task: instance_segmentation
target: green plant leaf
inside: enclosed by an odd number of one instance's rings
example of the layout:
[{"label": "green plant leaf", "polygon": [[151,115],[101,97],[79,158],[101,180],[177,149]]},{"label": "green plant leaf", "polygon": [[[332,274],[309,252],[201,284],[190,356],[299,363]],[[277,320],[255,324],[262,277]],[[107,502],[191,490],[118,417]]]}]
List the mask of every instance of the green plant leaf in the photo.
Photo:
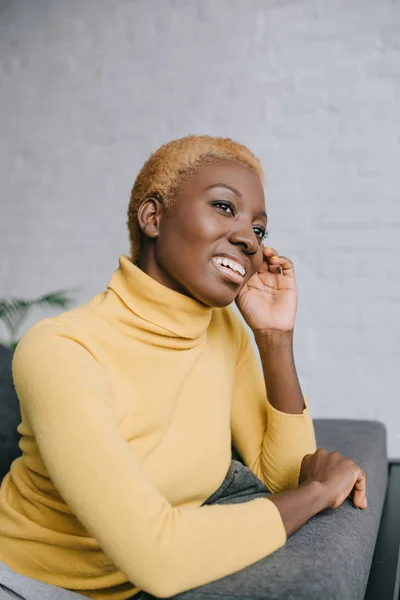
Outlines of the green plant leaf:
[{"label": "green plant leaf", "polygon": [[28,301],[20,299],[12,298],[8,300],[0,300],[0,318],[2,318],[13,322],[23,318],[30,308],[34,303],[34,301]]},{"label": "green plant leaf", "polygon": [[37,299],[34,303],[39,306],[47,306],[63,308],[69,308],[73,301],[69,296],[69,293],[66,289],[65,291],[61,290],[62,291],[56,291],[45,295]]},{"label": "green plant leaf", "polygon": [[[23,321],[26,317],[28,313],[33,306],[48,307],[67,309],[72,305],[73,301],[69,295],[72,290],[60,290],[42,296],[33,300],[27,300],[16,298],[4,299],[0,299],[0,318],[4,323],[10,334],[12,348],[17,342],[17,331]],[[74,287],[74,290],[79,289]]]}]

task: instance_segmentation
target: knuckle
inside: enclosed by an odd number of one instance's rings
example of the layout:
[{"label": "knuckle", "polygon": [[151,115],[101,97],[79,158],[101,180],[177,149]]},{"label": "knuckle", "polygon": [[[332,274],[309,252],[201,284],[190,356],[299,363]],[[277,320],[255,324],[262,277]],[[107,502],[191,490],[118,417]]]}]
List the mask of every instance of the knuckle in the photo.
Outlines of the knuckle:
[{"label": "knuckle", "polygon": [[355,477],[359,478],[359,477],[362,472],[359,466],[351,460],[349,459],[347,459],[346,463],[349,469],[353,474]]}]

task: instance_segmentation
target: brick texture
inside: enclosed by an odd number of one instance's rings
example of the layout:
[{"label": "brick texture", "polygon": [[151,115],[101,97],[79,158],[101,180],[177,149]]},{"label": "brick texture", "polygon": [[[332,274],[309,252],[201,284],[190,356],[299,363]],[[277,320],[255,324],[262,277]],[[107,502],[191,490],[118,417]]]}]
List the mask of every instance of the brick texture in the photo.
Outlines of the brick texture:
[{"label": "brick texture", "polygon": [[[267,200],[270,217],[270,244],[296,261],[300,299],[296,336],[296,355],[299,373],[314,416],[380,419],[388,426],[390,456],[400,456],[400,195],[400,2],[396,0],[110,0],[15,0],[0,3],[1,160],[0,241],[0,295],[32,297],[51,290],[79,286],[74,298],[81,303],[104,288],[120,254],[128,251],[125,221],[130,187],[138,170],[151,151],[167,140],[189,133],[225,134],[249,145],[261,159],[267,172]],[[44,314],[34,313],[21,332]]]}]

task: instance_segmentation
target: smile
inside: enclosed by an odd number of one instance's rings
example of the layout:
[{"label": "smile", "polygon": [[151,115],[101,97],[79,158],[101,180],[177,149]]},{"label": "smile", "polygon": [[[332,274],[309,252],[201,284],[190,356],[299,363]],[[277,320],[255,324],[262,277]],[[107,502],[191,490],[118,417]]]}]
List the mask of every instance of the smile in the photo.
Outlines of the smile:
[{"label": "smile", "polygon": [[213,260],[214,263],[217,267],[221,274],[225,275],[225,278],[239,285],[241,285],[246,274],[245,268],[234,260],[224,257],[214,257]]}]

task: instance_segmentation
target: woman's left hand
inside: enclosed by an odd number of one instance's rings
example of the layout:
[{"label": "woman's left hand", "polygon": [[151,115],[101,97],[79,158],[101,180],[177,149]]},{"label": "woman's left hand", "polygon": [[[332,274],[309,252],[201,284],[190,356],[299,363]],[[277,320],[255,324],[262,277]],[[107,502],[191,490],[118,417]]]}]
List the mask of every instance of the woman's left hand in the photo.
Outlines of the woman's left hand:
[{"label": "woman's left hand", "polygon": [[254,332],[269,331],[289,332],[293,331],[297,306],[297,290],[293,263],[288,259],[279,255],[273,248],[263,247],[264,260],[258,272],[250,278],[240,291],[236,299],[236,303],[246,322]]}]

